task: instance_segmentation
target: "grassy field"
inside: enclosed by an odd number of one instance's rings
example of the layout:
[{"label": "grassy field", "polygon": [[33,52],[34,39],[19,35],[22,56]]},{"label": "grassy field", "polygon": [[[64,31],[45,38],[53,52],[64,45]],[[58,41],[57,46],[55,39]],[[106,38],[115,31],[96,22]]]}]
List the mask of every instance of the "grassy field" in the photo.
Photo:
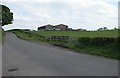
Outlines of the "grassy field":
[{"label": "grassy field", "polygon": [[[101,56],[111,58],[118,59],[120,59],[120,57],[118,58],[118,55],[120,55],[120,52],[118,52],[118,47],[114,47],[114,42],[111,44],[107,46],[99,47],[101,46],[86,46],[83,48],[84,47],[80,48],[82,47],[77,47],[76,44],[78,44],[78,41],[68,42],[70,43],[56,42],[51,42],[47,41],[46,37],[53,36],[69,36],[77,39],[80,38],[86,37],[95,38],[97,37],[102,38],[117,38],[118,36],[118,30],[114,30],[98,31],[27,31],[17,30],[13,30],[10,32],[14,32],[18,37],[23,39],[30,40],[34,41],[41,42],[41,41],[46,42],[53,45],[61,47],[68,48],[75,51],[75,52],[82,53],[92,54]],[[116,43],[115,45],[117,45]]]},{"label": "grassy field", "polygon": [[32,31],[32,33],[33,33],[44,36],[69,36],[74,38],[85,37],[118,37],[118,30],[108,30],[104,31]]}]

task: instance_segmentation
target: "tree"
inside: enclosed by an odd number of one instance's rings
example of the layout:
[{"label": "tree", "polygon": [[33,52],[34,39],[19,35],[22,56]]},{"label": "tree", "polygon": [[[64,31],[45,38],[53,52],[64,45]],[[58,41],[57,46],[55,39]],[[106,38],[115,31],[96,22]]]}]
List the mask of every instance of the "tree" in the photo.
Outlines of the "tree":
[{"label": "tree", "polygon": [[102,31],[102,28],[99,28],[98,31]]},{"label": "tree", "polygon": [[107,27],[103,27],[104,30],[107,30]]},{"label": "tree", "polygon": [[13,22],[12,23],[13,19],[13,14],[7,6],[3,5],[0,4],[0,22],[1,26],[8,25],[8,24],[12,24]]},{"label": "tree", "polygon": [[115,27],[114,29],[116,30],[118,28]]}]

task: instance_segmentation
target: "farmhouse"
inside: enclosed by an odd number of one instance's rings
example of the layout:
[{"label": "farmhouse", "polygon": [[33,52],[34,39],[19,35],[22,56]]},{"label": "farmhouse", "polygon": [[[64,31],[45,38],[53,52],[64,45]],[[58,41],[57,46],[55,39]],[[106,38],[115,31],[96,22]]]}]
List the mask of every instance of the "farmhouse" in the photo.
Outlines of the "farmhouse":
[{"label": "farmhouse", "polygon": [[42,30],[40,31],[47,30],[68,30],[68,26],[63,24],[61,24],[54,26],[49,24],[44,26],[38,27],[38,30]]}]

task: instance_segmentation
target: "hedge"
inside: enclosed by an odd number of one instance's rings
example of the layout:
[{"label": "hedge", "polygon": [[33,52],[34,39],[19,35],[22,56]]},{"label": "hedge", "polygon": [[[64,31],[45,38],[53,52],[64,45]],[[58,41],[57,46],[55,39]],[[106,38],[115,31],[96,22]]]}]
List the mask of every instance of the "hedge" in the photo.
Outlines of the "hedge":
[{"label": "hedge", "polygon": [[82,37],[78,39],[78,42],[79,46],[82,46],[80,47],[85,46],[103,46],[114,45],[114,47],[116,47],[120,46],[118,42],[120,39],[120,37],[116,38],[110,38],[102,37],[104,38],[99,37],[95,38],[86,37]]}]

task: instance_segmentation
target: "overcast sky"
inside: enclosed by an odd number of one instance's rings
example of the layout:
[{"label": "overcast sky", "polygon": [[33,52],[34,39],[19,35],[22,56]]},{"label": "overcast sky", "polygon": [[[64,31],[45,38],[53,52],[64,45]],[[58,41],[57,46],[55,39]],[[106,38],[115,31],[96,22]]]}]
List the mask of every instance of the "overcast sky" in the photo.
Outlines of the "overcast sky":
[{"label": "overcast sky", "polygon": [[0,3],[7,5],[11,10],[14,14],[14,20],[13,24],[2,27],[7,30],[10,29],[20,28],[24,29],[25,28],[32,29],[36,30],[38,28],[36,27],[42,26],[48,24],[56,25],[59,24],[65,24],[69,26],[69,27],[74,29],[81,28],[91,30],[95,30],[101,27],[106,27],[110,29],[117,27],[118,27],[118,1],[120,0],[4,0],[4,3],[3,1]]}]

